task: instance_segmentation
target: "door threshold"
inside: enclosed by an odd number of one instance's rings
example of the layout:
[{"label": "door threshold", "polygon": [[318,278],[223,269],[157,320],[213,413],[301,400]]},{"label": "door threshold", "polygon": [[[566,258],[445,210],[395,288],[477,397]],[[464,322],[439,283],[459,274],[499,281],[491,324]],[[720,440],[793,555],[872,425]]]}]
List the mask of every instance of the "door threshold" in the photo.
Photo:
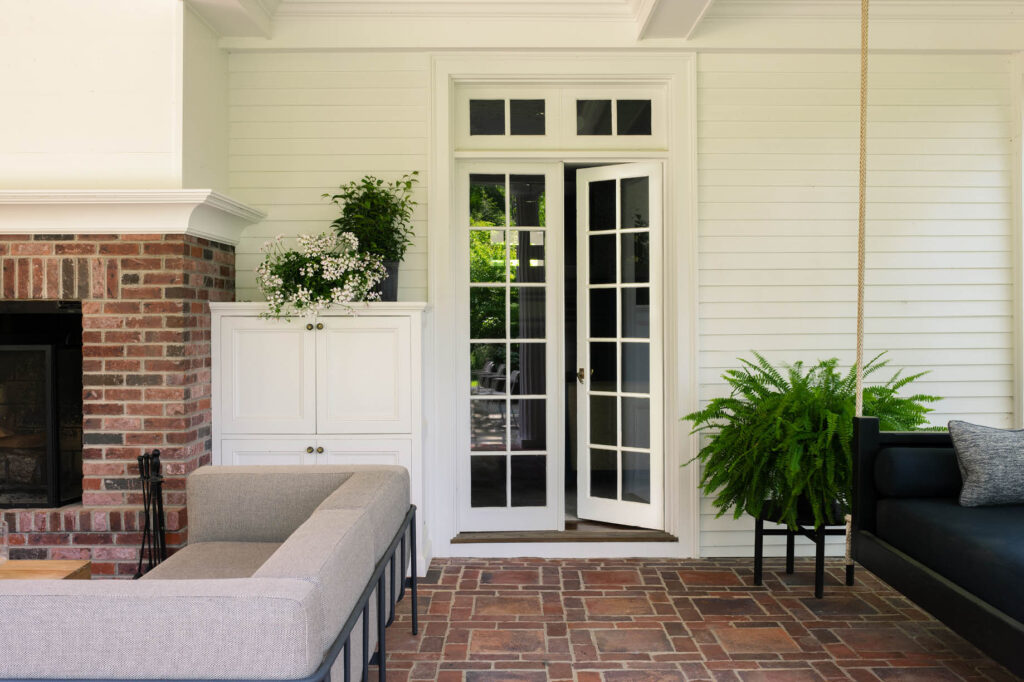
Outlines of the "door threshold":
[{"label": "door threshold", "polygon": [[632,530],[576,530],[554,531],[511,531],[489,532],[462,532],[450,540],[452,544],[493,543],[590,542],[677,542],[678,538],[664,531],[641,529]]}]

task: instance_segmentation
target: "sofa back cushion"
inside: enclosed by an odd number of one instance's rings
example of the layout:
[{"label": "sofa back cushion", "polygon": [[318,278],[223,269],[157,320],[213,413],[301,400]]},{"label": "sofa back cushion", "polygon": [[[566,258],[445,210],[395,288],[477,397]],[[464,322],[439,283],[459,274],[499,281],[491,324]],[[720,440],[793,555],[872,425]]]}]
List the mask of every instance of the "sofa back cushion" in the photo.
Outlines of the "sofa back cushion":
[{"label": "sofa back cushion", "polygon": [[1024,504],[1024,430],[1008,430],[978,425],[955,420],[948,423],[964,484],[960,494],[960,504],[967,507],[1010,504]]},{"label": "sofa back cushion", "polygon": [[955,498],[960,492],[962,484],[954,450],[950,448],[902,447],[891,447],[880,450],[875,460],[875,484],[880,498]]},{"label": "sofa back cushion", "polygon": [[350,470],[327,466],[211,466],[198,469],[188,476],[187,489],[189,543],[226,541],[231,542],[271,542],[282,543],[305,521],[325,498],[352,475]]},{"label": "sofa back cushion", "polygon": [[375,466],[362,469],[353,467],[353,475],[326,498],[318,507],[318,511],[337,510],[364,510],[372,521],[374,529],[374,562],[380,559],[394,537],[410,506],[410,488],[408,471],[402,466]]}]

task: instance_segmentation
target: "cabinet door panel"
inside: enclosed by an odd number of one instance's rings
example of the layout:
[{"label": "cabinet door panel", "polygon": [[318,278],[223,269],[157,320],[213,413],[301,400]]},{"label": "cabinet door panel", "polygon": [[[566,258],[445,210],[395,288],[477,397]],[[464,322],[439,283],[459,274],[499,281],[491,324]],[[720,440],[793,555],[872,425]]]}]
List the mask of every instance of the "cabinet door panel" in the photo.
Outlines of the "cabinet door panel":
[{"label": "cabinet door panel", "polygon": [[344,465],[400,465],[410,469],[412,445],[409,439],[372,439],[318,438],[317,445],[325,451],[317,456],[316,464]]},{"label": "cabinet door panel", "polygon": [[219,465],[303,465],[316,463],[316,453],[307,453],[307,448],[314,447],[316,437],[311,435],[280,439],[226,439],[221,442]]},{"label": "cabinet door panel", "polygon": [[256,434],[311,433],[316,431],[315,393],[315,361],[316,333],[305,329],[305,324],[299,321],[286,322],[247,317],[228,317],[223,320],[221,330],[221,432],[226,434],[239,433]]},{"label": "cabinet door panel", "polygon": [[321,317],[324,329],[317,332],[317,432],[326,434],[411,433],[411,372],[410,321],[406,318],[380,317],[373,318]]}]

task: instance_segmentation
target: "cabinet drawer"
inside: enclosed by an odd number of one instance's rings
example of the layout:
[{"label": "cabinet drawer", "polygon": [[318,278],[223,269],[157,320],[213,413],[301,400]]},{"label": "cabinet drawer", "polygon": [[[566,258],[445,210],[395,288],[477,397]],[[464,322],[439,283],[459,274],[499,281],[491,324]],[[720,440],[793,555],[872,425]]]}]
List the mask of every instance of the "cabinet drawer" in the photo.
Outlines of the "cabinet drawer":
[{"label": "cabinet drawer", "polygon": [[[214,463],[220,465],[304,465],[317,463],[317,455],[315,451],[316,437],[311,435],[287,438],[267,439],[225,439],[220,442],[219,450],[215,451]],[[313,448],[313,452],[306,451]]]},{"label": "cabinet drawer", "polygon": [[323,448],[324,452],[317,455],[317,464],[354,465],[399,465],[405,467],[411,471],[412,443],[410,439],[371,439],[327,438],[320,436],[317,441],[317,448]]}]

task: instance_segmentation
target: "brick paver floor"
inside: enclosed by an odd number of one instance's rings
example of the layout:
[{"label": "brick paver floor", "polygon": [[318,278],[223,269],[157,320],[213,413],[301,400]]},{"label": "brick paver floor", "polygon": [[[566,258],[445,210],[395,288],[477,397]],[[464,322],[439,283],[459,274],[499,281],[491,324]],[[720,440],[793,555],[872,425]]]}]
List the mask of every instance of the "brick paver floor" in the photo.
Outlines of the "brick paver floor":
[{"label": "brick paver floor", "polygon": [[867,682],[1017,679],[862,568],[858,569],[857,584],[851,589],[842,584],[843,566],[831,561],[824,600],[814,600],[812,560],[797,560],[796,573],[786,576],[781,560],[766,560],[765,585],[753,587],[751,559],[648,560],[436,559],[420,589],[421,636],[413,637],[409,630],[409,598],[400,603],[397,617],[387,634],[389,680],[440,680],[444,682],[540,682],[548,679],[587,682],[643,682],[685,680],[779,681],[852,680]]}]

